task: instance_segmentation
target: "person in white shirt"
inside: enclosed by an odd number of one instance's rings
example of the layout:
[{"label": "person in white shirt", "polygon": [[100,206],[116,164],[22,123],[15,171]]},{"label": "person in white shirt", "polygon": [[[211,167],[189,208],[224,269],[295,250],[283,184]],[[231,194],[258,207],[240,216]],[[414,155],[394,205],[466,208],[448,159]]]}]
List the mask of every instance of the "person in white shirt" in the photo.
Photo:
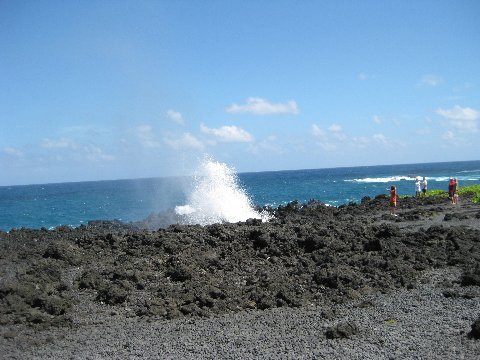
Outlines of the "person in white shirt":
[{"label": "person in white shirt", "polygon": [[423,177],[423,179],[421,183],[421,190],[424,196],[426,194],[427,188],[427,181],[426,177]]},{"label": "person in white shirt", "polygon": [[415,185],[416,197],[419,197],[421,193],[421,188],[420,179],[418,178],[416,178]]}]

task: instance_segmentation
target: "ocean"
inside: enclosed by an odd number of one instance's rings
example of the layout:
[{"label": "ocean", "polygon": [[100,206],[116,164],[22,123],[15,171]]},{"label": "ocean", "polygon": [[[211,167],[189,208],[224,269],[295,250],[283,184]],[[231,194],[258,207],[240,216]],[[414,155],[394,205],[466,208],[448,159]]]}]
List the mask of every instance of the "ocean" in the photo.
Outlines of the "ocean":
[{"label": "ocean", "polygon": [[51,229],[61,225],[77,227],[91,220],[120,220],[125,222],[141,220],[153,213],[174,209],[177,213],[191,217],[191,223],[207,224],[222,221],[241,221],[251,217],[264,217],[254,209],[255,205],[276,207],[295,200],[305,202],[315,199],[333,206],[360,201],[364,196],[374,197],[379,194],[387,194],[387,187],[396,184],[398,195],[415,195],[414,177],[427,177],[429,190],[436,189],[447,190],[450,177],[458,178],[460,186],[480,184],[480,161],[471,161],[394,165],[370,166],[246,173],[237,173],[228,165],[205,159],[193,177],[178,177],[65,183],[0,187],[0,230],[8,231],[14,228],[44,228]]}]

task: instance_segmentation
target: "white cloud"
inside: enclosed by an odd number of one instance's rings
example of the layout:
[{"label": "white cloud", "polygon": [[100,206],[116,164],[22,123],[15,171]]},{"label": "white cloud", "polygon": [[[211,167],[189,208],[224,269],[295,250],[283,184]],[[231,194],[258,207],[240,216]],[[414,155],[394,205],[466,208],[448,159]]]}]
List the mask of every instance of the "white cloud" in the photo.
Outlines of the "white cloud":
[{"label": "white cloud", "polygon": [[89,145],[84,146],[83,151],[84,149],[86,159],[90,160],[91,161],[111,161],[115,159],[115,157],[111,155],[104,153],[103,150],[96,146],[91,144],[87,144]]},{"label": "white cloud", "polygon": [[320,138],[325,139],[326,139],[326,135],[325,131],[321,129],[318,125],[314,124],[311,127],[311,131],[312,135],[313,135]]},{"label": "white cloud", "polygon": [[165,142],[171,147],[177,150],[186,148],[202,150],[204,147],[203,143],[194,136],[188,132],[183,134],[180,138],[176,139],[164,139]]},{"label": "white cloud", "polygon": [[201,125],[201,129],[202,133],[214,136],[218,141],[227,142],[250,142],[254,140],[252,135],[243,129],[239,127],[235,126],[223,126],[219,128],[209,128],[202,124]]},{"label": "white cloud", "polygon": [[2,150],[3,153],[10,156],[17,157],[23,157],[24,153],[20,150],[12,147],[4,147]]},{"label": "white cloud", "polygon": [[388,143],[387,139],[384,134],[378,133],[373,135],[373,139],[377,142],[382,144],[386,144]]},{"label": "white cloud", "polygon": [[480,112],[474,109],[466,107],[467,108],[463,108],[457,105],[450,109],[437,109],[436,113],[445,118],[448,119],[451,124],[457,128],[463,131],[477,131],[477,121],[480,117]]},{"label": "white cloud", "polygon": [[471,147],[472,143],[468,139],[461,136],[461,134],[455,133],[455,132],[451,130],[447,130],[442,134],[442,138],[444,141],[443,147],[446,148],[453,146],[466,149]]},{"label": "white cloud", "polygon": [[79,160],[86,159],[90,161],[110,161],[115,159],[114,155],[107,154],[99,147],[90,143],[86,144],[82,144],[66,138],[61,138],[57,140],[53,140],[48,138],[43,138],[40,144],[40,147],[51,151],[55,159],[59,161],[64,159],[65,155],[70,158]]},{"label": "white cloud", "polygon": [[333,125],[332,123],[328,129],[332,132],[337,133],[342,131],[342,127],[340,125],[333,123]]},{"label": "white cloud", "polygon": [[377,124],[380,124],[381,123],[381,119],[378,115],[374,115],[372,118],[372,121]]},{"label": "white cloud", "polygon": [[440,107],[437,111],[438,114],[448,119],[455,120],[477,120],[480,116],[480,112],[471,108],[463,108],[457,105],[450,109],[440,109]]},{"label": "white cloud", "polygon": [[177,112],[173,110],[170,110],[166,112],[169,119],[180,125],[185,126],[185,122],[181,113]]},{"label": "white cloud", "polygon": [[267,100],[261,98],[255,97],[251,97],[246,100],[246,104],[243,105],[233,104],[226,108],[227,113],[251,113],[257,115],[280,114],[297,114],[299,111],[296,102],[292,100],[288,101],[285,103],[271,103]]},{"label": "white cloud", "polygon": [[[337,149],[337,144],[329,139],[328,133],[318,126],[319,125],[314,124],[311,127],[311,134],[319,139],[318,144],[323,150],[328,152],[333,151]],[[333,132],[333,136],[338,138],[337,134],[342,134],[341,129],[338,125],[332,124],[329,128],[330,131]]]},{"label": "white cloud", "polygon": [[446,131],[442,136],[443,139],[446,140],[453,140],[454,138],[455,137],[453,132],[451,131]]},{"label": "white cloud", "polygon": [[161,145],[155,138],[155,136],[152,127],[149,125],[142,125],[134,129],[134,132],[141,145],[147,148],[157,148],[161,146]]},{"label": "white cloud", "polygon": [[442,78],[436,75],[431,74],[427,74],[422,77],[419,83],[420,86],[426,86],[435,87],[441,84],[443,80],[442,79]]},{"label": "white cloud", "polygon": [[41,148],[50,149],[73,148],[72,149],[78,148],[78,146],[74,141],[67,138],[61,138],[57,140],[53,140],[48,138],[43,138],[40,144]]},{"label": "white cloud", "polygon": [[333,136],[339,140],[343,140],[342,141],[347,139],[347,136],[343,133],[342,128],[341,126],[335,123],[334,123],[330,125],[328,129],[333,135]]}]

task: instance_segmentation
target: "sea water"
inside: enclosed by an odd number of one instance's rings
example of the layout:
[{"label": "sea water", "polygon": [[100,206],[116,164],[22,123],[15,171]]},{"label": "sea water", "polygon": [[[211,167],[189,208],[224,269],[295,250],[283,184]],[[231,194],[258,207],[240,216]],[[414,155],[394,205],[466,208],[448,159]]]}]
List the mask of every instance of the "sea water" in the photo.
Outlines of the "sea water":
[{"label": "sea water", "polygon": [[450,177],[457,177],[461,187],[480,183],[480,161],[452,162],[402,165],[391,165],[245,173],[237,174],[231,166],[207,158],[199,166],[197,173],[190,177],[138,179],[0,187],[0,230],[8,231],[13,228],[53,228],[60,225],[78,226],[92,220],[112,220],[131,221],[142,220],[152,213],[174,209],[179,213],[190,217],[190,222],[203,224],[224,221],[236,222],[255,217],[268,220],[262,213],[255,210],[256,206],[279,206],[295,200],[305,202],[315,199],[333,206],[359,201],[366,196],[373,197],[379,194],[387,194],[387,188],[395,184],[399,195],[415,195],[415,177],[426,177],[429,189],[447,190]]}]

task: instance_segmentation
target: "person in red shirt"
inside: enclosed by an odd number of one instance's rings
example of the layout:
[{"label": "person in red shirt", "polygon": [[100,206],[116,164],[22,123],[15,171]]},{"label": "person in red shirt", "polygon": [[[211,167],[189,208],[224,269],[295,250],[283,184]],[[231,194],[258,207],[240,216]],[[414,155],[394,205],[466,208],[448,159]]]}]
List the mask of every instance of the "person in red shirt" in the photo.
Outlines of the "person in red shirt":
[{"label": "person in red shirt", "polygon": [[390,215],[395,216],[397,216],[397,214],[395,214],[397,198],[397,195],[396,188],[393,184],[390,189],[386,189],[390,191],[390,197],[389,201],[390,207]]},{"label": "person in red shirt", "polygon": [[453,205],[454,203],[455,187],[456,187],[455,182],[455,181],[452,177],[449,182],[448,189],[449,197],[452,203]]}]

